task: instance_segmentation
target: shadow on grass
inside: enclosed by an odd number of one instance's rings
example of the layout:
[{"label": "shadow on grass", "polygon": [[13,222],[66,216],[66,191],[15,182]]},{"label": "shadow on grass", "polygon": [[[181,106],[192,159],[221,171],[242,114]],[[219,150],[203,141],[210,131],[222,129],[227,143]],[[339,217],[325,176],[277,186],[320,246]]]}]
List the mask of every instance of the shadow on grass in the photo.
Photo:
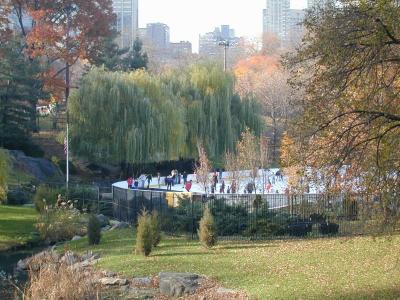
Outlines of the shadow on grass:
[{"label": "shadow on grass", "polygon": [[209,252],[203,251],[205,252],[185,252],[177,253],[179,252],[169,253],[155,253],[150,256],[154,257],[166,257],[183,256],[202,256],[207,255],[214,254],[214,252]]},{"label": "shadow on grass", "polygon": [[279,245],[275,243],[271,242],[254,242],[245,241],[247,242],[234,241],[228,242],[230,243],[223,242],[219,244],[218,249],[224,250],[228,250],[235,249],[233,250],[246,249],[269,248],[274,248],[279,247]]},{"label": "shadow on grass", "polygon": [[400,299],[400,286],[395,288],[385,288],[377,290],[357,290],[345,292],[346,291],[339,291],[334,295],[329,296],[325,295],[320,295],[314,299],[340,300],[345,299]]}]

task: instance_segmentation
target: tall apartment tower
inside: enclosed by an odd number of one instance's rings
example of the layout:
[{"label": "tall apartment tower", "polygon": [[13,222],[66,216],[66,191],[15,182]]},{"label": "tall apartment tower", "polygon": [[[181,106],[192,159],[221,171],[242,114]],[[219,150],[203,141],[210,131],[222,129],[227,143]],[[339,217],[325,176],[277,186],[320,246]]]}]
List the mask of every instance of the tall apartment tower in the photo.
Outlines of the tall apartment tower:
[{"label": "tall apartment tower", "polygon": [[117,40],[118,45],[122,48],[132,47],[133,43],[136,38],[138,34],[138,0],[113,0],[113,10],[117,17],[116,24],[116,29],[120,34]]},{"label": "tall apartment tower", "polygon": [[266,9],[263,10],[263,33],[272,33],[276,35],[282,41],[286,41],[288,37],[289,24],[288,24],[290,5],[290,0],[267,0],[266,5]]},{"label": "tall apartment tower", "polygon": [[161,23],[148,23],[146,29],[146,40],[151,43],[151,45],[157,49],[164,49],[169,47],[170,43],[170,30],[168,26],[168,25]]},{"label": "tall apartment tower", "polygon": [[318,6],[322,7],[328,3],[328,0],[308,0],[307,3],[307,8],[310,9],[314,7],[314,6]]}]

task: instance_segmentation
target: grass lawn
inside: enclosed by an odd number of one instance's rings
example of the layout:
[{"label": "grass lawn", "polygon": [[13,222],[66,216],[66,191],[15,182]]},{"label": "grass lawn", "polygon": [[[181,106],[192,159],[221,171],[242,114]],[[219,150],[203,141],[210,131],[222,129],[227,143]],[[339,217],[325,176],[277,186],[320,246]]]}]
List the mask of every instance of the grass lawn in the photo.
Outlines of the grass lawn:
[{"label": "grass lawn", "polygon": [[36,221],[37,216],[37,212],[34,208],[30,208],[17,206],[4,206],[0,205],[0,251],[5,250],[11,247],[21,245],[33,239],[34,237],[32,234],[35,230],[34,226],[33,226]]},{"label": "grass lawn", "polygon": [[86,239],[68,243],[64,248],[81,252],[91,250],[102,255],[99,267],[118,272],[126,276],[132,277],[154,275],[161,271],[193,272],[214,278],[227,287],[246,291],[256,299],[400,299],[400,236],[372,238],[366,237],[256,242],[223,241],[215,249],[208,251],[201,248],[196,241],[168,237],[162,241],[159,247],[147,259],[133,254],[135,236],[132,229],[125,229],[105,233],[100,245],[88,248]]}]

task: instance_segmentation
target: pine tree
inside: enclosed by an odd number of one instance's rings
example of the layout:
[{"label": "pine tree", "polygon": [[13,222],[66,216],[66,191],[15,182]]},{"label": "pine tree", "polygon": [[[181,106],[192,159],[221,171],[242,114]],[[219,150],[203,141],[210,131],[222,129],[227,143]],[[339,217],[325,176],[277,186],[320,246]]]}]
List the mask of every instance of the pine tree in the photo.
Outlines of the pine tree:
[{"label": "pine tree", "polygon": [[157,211],[153,211],[153,212],[151,216],[151,221],[152,239],[152,243],[153,247],[157,247],[161,240],[161,234],[160,221],[159,216]]},{"label": "pine tree", "polygon": [[112,36],[106,37],[101,40],[100,46],[94,49],[90,60],[91,64],[99,67],[104,66],[107,70],[114,71],[118,71],[124,69],[124,60],[123,56],[129,52],[129,48],[125,48],[121,49],[115,41],[117,33],[115,32]]},{"label": "pine tree", "polygon": [[216,245],[217,241],[217,234],[216,227],[213,216],[208,206],[207,206],[204,211],[202,219],[200,221],[198,233],[199,238],[202,245],[206,248],[210,248]]},{"label": "pine tree", "polygon": [[136,38],[133,44],[132,49],[129,53],[127,58],[124,61],[124,68],[125,70],[129,70],[146,69],[148,64],[148,58],[147,53],[146,53],[142,50],[143,45],[142,41],[138,38]]},{"label": "pine tree", "polygon": [[89,245],[97,245],[100,243],[101,237],[101,225],[98,219],[95,215],[90,215],[88,225],[88,239]]},{"label": "pine tree", "polygon": [[39,79],[40,69],[38,62],[27,58],[23,53],[23,44],[15,38],[7,42],[1,43],[0,50],[0,112],[0,147],[11,149],[26,149],[30,147],[30,141],[31,133],[35,130],[36,122],[36,106],[38,99],[46,97],[42,90],[43,82]]},{"label": "pine tree", "polygon": [[152,250],[153,242],[152,232],[151,217],[146,210],[143,210],[141,214],[138,218],[138,222],[136,238],[136,253],[141,254],[148,257]]}]

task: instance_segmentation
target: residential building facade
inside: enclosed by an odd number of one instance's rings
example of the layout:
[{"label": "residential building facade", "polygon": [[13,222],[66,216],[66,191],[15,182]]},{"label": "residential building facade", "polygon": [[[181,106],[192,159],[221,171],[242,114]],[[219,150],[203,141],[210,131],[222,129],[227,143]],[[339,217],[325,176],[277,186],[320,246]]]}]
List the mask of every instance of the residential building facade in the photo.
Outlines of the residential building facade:
[{"label": "residential building facade", "polygon": [[113,0],[113,10],[117,17],[115,26],[119,36],[117,40],[118,45],[122,48],[132,47],[134,41],[138,35],[138,0]]}]

